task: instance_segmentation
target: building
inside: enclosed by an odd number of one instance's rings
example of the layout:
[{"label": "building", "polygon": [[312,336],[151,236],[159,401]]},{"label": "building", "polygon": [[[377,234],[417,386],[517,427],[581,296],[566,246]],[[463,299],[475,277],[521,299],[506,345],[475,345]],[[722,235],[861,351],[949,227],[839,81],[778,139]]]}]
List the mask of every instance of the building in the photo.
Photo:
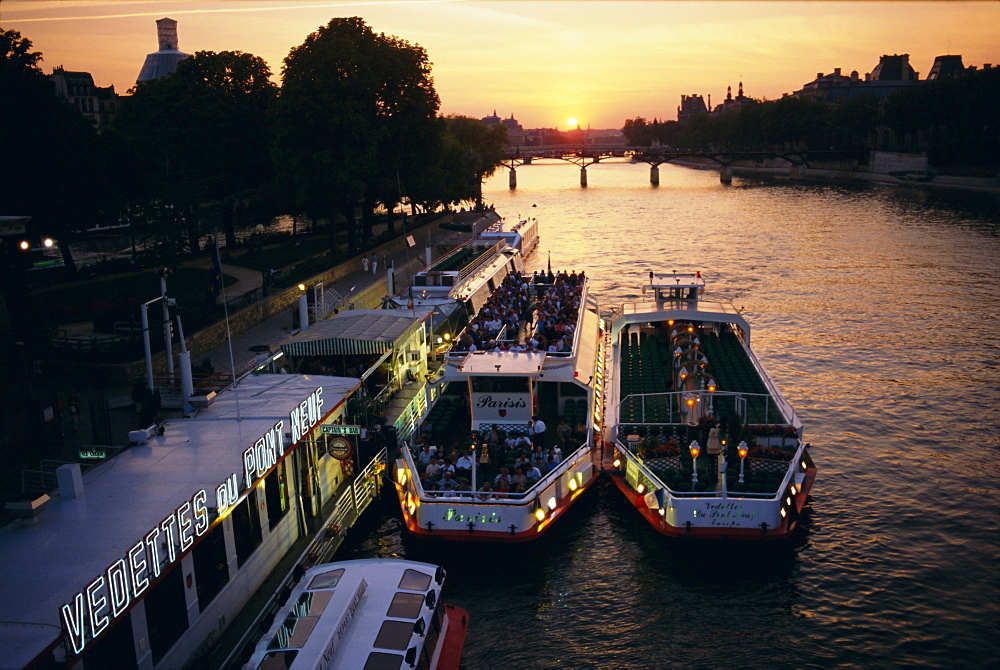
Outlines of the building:
[{"label": "building", "polygon": [[507,138],[506,142],[508,146],[524,146],[526,138],[525,130],[512,114],[509,118],[502,119],[496,115],[495,109],[493,115],[481,118],[482,122],[488,125],[503,125],[507,130]]},{"label": "building", "polygon": [[841,74],[841,69],[837,68],[830,74],[817,73],[816,79],[804,85],[801,89],[792,94],[798,97],[809,97],[829,102],[839,98],[853,98],[863,96],[870,96],[881,99],[907,87],[914,85],[919,81],[919,74],[910,66],[908,53],[895,55],[882,55],[876,67],[861,80],[857,72],[853,71],[849,77]]},{"label": "building", "polygon": [[76,107],[88,120],[99,134],[109,126],[117,111],[119,100],[113,85],[102,87],[96,86],[91,73],[68,71],[60,66],[55,68],[49,78],[52,82],[59,97]]},{"label": "building", "polygon": [[681,95],[681,104],[677,109],[677,121],[683,123],[693,116],[699,114],[708,114],[708,108],[702,95],[698,94]]},{"label": "building", "polygon": [[932,81],[940,79],[946,79],[958,77],[965,71],[961,55],[940,55],[935,58],[934,63],[927,77],[927,81]]},{"label": "building", "polygon": [[745,106],[756,102],[751,98],[745,96],[743,90],[743,82],[739,81],[738,95],[734,98],[732,95],[731,86],[727,86],[727,94],[725,100],[712,110],[712,114],[719,114],[732,111],[736,111]]},{"label": "building", "polygon": [[191,402],[202,407],[186,416],[130,433],[131,445],[84,473],[76,462],[58,468],[58,490],[28,502],[7,504],[8,513],[22,520],[0,527],[0,644],[3,668],[41,667],[143,669],[184,667],[205,643],[225,629],[296,541],[312,534],[332,505],[338,523],[351,523],[375,496],[375,470],[359,452],[372,449],[361,436],[351,448],[357,418],[351,400],[361,386],[361,379],[316,375],[262,374],[243,378],[239,385]]},{"label": "building", "polygon": [[156,21],[159,50],[146,56],[144,63],[136,81],[137,84],[148,80],[160,78],[171,74],[176,70],[178,63],[190,55],[178,50],[177,21],[169,18],[162,18]]}]

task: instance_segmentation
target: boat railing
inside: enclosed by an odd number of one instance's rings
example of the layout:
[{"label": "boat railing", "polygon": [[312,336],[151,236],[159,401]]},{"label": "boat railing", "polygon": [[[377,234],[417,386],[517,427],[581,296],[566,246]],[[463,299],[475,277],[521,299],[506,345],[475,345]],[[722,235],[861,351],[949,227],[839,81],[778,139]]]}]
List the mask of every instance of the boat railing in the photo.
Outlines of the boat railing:
[{"label": "boat railing", "polygon": [[[630,394],[621,399],[618,404],[619,424],[664,425],[694,425],[700,417],[717,416],[715,401],[720,398],[740,398],[744,399],[757,398],[770,399],[791,413],[792,422],[788,422],[788,417],[780,412],[778,417],[771,417],[771,403],[764,402],[764,419],[755,423],[795,426],[799,425],[787,402],[779,403],[776,398],[781,397],[770,393],[751,393],[701,389],[696,391],[676,391],[652,393]],[[623,408],[630,406],[632,400],[640,400],[640,418],[628,419],[623,416]],[[665,408],[657,406],[656,400],[663,398],[667,400],[666,415],[660,412]],[[745,403],[736,403],[735,408],[741,419],[748,419],[740,410],[741,405],[745,407]],[[697,402],[701,409],[688,408],[688,399]],[[652,420],[664,416],[682,419],[677,421]]]},{"label": "boat railing", "polygon": [[487,249],[484,253],[480,254],[476,262],[463,268],[459,273],[459,282],[474,274],[491,262],[507,245],[506,240],[500,240]]},{"label": "boat railing", "polygon": [[[708,490],[704,491],[676,491],[670,488],[638,455],[633,453],[621,440],[615,440],[616,455],[624,458],[635,466],[636,471],[633,483],[631,473],[626,473],[626,478],[634,489],[642,493],[655,491],[661,489],[666,490],[672,496],[676,498],[707,498],[726,497],[767,500],[777,499],[787,488],[793,475],[791,467],[787,467],[784,478],[776,491],[761,492]],[[793,461],[798,462],[798,458]]]},{"label": "boat railing", "polygon": [[[771,398],[780,409],[782,413],[792,425],[798,427],[802,425],[793,408],[784,396],[774,385],[772,380],[768,374],[760,374],[771,393]],[[760,372],[765,370],[760,361],[752,349],[746,348],[754,366]]]},{"label": "boat railing", "polygon": [[[527,490],[516,493],[491,491],[487,493],[494,497],[483,499],[481,491],[428,491],[424,489],[418,475],[412,477],[418,496],[423,501],[456,500],[467,500],[479,503],[524,504],[533,500],[542,491],[563,474],[589,450],[593,428],[589,428],[585,441],[575,450],[562,458],[555,468],[544,475]],[[419,471],[408,442],[404,441],[400,449],[401,455],[411,473],[418,473]]]}]

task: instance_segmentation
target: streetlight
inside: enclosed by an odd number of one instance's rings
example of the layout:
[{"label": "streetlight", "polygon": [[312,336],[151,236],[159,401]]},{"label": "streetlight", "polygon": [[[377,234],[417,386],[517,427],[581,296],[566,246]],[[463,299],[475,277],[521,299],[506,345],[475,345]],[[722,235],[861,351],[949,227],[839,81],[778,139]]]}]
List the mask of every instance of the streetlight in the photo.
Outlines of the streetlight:
[{"label": "streetlight", "polygon": [[689,450],[693,460],[693,466],[692,483],[698,483],[697,468],[697,461],[700,451],[700,446],[696,439],[690,443]]},{"label": "streetlight", "polygon": [[738,454],[741,460],[740,472],[738,482],[742,484],[744,481],[744,467],[745,459],[748,453],[748,447],[745,441],[741,441],[737,448]]}]

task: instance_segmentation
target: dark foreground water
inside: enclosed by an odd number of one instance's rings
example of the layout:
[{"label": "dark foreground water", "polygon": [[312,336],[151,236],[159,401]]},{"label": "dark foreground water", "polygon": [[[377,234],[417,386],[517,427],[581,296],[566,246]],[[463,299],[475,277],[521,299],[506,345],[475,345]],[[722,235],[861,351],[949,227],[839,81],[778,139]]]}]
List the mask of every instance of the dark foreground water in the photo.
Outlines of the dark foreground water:
[{"label": "dark foreground water", "polygon": [[473,618],[463,660],[465,668],[866,667],[906,666],[996,668],[1000,662],[1000,486],[1000,205],[996,198],[926,194],[886,189],[737,182],[724,188],[714,173],[661,166],[661,187],[649,187],[647,165],[599,165],[589,169],[590,188],[580,189],[578,167],[564,164],[527,166],[518,170],[519,190],[508,192],[506,170],[489,181],[485,195],[506,217],[538,216],[543,240],[528,267],[543,268],[550,252],[554,269],[585,269],[605,308],[637,292],[649,270],[703,271],[710,291],[745,307],[756,351],[802,418],[819,469],[807,523],[793,541],[776,547],[678,544],[656,534],[604,481],[537,543],[519,546],[426,545],[401,535],[398,514],[387,514],[357,552],[364,555],[397,555],[444,564],[449,572],[445,599],[469,610]]}]

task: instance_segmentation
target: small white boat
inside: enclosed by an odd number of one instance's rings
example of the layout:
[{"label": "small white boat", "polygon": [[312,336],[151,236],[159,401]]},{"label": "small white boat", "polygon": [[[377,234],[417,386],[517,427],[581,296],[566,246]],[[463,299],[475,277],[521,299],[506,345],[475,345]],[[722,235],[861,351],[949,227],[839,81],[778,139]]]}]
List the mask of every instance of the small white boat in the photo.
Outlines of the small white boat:
[{"label": "small white boat", "polygon": [[446,575],[443,568],[427,563],[393,559],[362,559],[322,564],[306,571],[256,648],[244,670],[291,670],[321,668],[336,670],[423,668],[434,670],[458,670],[469,620],[466,610],[443,603],[441,592]]}]

